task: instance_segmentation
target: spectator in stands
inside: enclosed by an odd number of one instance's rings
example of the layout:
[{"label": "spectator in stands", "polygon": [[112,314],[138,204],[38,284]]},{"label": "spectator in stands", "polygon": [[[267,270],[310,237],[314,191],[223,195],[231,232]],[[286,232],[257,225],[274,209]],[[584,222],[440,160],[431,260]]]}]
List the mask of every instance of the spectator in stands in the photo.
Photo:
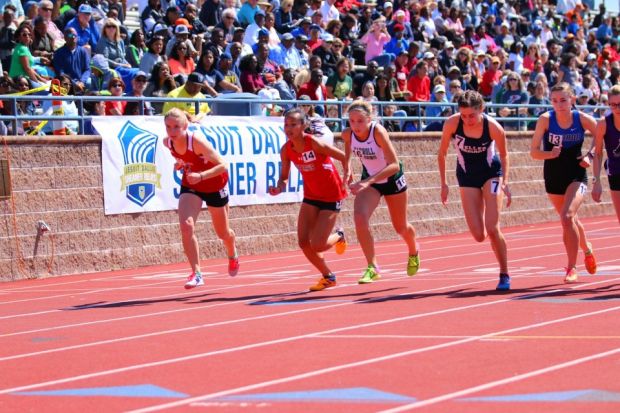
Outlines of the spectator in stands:
[{"label": "spectator in stands", "polygon": [[384,46],[391,40],[391,36],[388,34],[385,21],[381,20],[377,20],[372,24],[370,29],[367,33],[363,35],[360,41],[366,45],[365,60],[364,60],[367,65],[372,60],[377,60],[382,65],[390,63],[390,58],[387,56],[379,58],[383,54]]},{"label": "spectator in stands", "polygon": [[[264,28],[265,18],[265,12],[259,9],[254,15],[254,22],[246,27],[243,42],[248,45],[253,46],[258,42],[258,38],[260,33]],[[265,29],[266,34],[267,38],[269,35],[269,31]]]},{"label": "spectator in stands", "polygon": [[299,19],[294,19],[292,14],[293,0],[284,0],[280,3],[280,7],[275,12],[275,27],[278,32],[282,34],[291,32],[297,23]]},{"label": "spectator in stands", "polygon": [[[126,115],[140,115],[140,103],[143,107],[143,114],[147,116],[155,115],[154,110],[150,102],[145,101],[141,102],[135,102],[127,102],[123,114]],[[144,92],[146,88],[147,84],[147,75],[145,72],[139,71],[136,75],[132,80],[132,93],[127,96],[138,97],[144,97]]]},{"label": "spectator in stands", "polygon": [[327,98],[334,99],[343,100],[350,97],[353,86],[353,80],[349,74],[350,70],[349,60],[346,58],[341,58],[336,64],[336,72],[329,76],[325,85],[326,87]]},{"label": "spectator in stands", "polygon": [[130,43],[126,50],[126,61],[134,68],[140,68],[141,60],[148,51],[146,43],[144,34],[142,29],[137,28],[131,35],[129,43]]},{"label": "spectator in stands", "polygon": [[[285,68],[281,76],[277,77],[276,81],[273,85],[273,88],[279,92],[280,98],[282,100],[296,100],[297,94],[297,90],[294,83],[296,72],[293,68]],[[294,104],[283,104],[283,108],[286,110],[291,108]]]},{"label": "spectator in stands", "polygon": [[392,91],[390,87],[388,73],[387,75],[385,72],[378,75],[376,80],[375,95],[377,101],[385,102],[394,101],[394,96],[392,95]]},{"label": "spectator in stands", "polygon": [[[308,95],[312,101],[322,101],[327,99],[327,91],[325,86],[322,81],[323,75],[321,68],[312,69],[310,76],[310,80],[301,85],[297,93],[298,97],[302,95]],[[324,111],[319,114],[324,114]]]},{"label": "spectator in stands", "polygon": [[364,84],[368,81],[375,81],[378,73],[379,68],[379,64],[375,61],[371,61],[367,64],[365,72],[357,73],[353,76],[353,88],[351,96],[353,98],[358,97],[362,95],[362,88]]},{"label": "spectator in stands", "polygon": [[187,53],[189,57],[194,58],[199,56],[197,49],[194,45],[190,38],[190,34],[188,25],[183,24],[178,24],[174,29],[174,36],[171,37],[166,44],[165,53],[169,57],[178,41],[184,43],[187,47]]},{"label": "spectator in stands", "polygon": [[540,60],[540,46],[537,44],[532,44],[528,46],[526,55],[523,59],[523,63],[522,64],[524,68],[533,71],[535,63]]},{"label": "spectator in stands", "polygon": [[408,80],[407,85],[407,89],[410,93],[409,101],[416,102],[426,102],[430,101],[431,83],[429,76],[427,75],[428,71],[428,64],[424,59],[416,64],[415,72]]},{"label": "spectator in stands", "polygon": [[53,66],[58,76],[63,75],[68,75],[71,79],[77,91],[81,93],[90,88],[91,79],[90,60],[90,56],[87,50],[83,47],[77,45],[77,34],[75,28],[67,27],[64,32],[65,44],[54,53],[53,62]]},{"label": "spectator in stands", "polygon": [[206,26],[216,26],[220,24],[224,21],[225,17],[224,12],[224,6],[220,0],[205,0],[202,4],[198,15],[201,22]]},{"label": "spectator in stands", "polygon": [[126,55],[125,45],[120,36],[120,30],[117,21],[113,19],[107,18],[104,22],[103,33],[98,42],[95,49],[95,53],[103,55],[108,60],[108,64],[112,69],[123,68],[130,68],[131,66],[125,57]]},{"label": "spectator in stands", "polygon": [[[541,82],[538,82],[535,84],[534,95],[529,98],[528,104],[533,105],[552,105],[547,95],[547,88],[545,84]],[[533,117],[537,118],[550,109],[549,107],[530,107],[527,112],[529,117]],[[528,130],[534,130],[536,125],[536,121],[528,122]]]},{"label": "spectator in stands", "polygon": [[[71,27],[75,29],[78,37],[77,45],[85,47],[89,51],[93,50],[94,51],[100,39],[100,31],[92,17],[92,9],[90,5],[86,4],[81,4],[78,9],[77,16],[72,19],[67,23],[67,27]],[[160,0],[151,0],[155,2]]]},{"label": "spectator in stands", "polygon": [[[307,50],[308,37],[303,34],[299,34],[295,39],[294,50],[297,54],[298,64],[300,65],[295,68],[307,68],[309,65],[309,54]],[[297,64],[297,62],[294,63]]]},{"label": "spectator in stands", "polygon": [[243,92],[257,94],[259,90],[263,89],[265,85],[261,74],[258,70],[258,61],[256,56],[252,54],[242,57],[239,67],[241,73],[240,76],[240,81]]},{"label": "spectator in stands", "polygon": [[15,0],[0,0],[0,10],[5,10],[8,8],[12,9],[16,26],[22,23],[26,17],[23,6],[21,1]]},{"label": "spectator in stands", "polygon": [[153,67],[156,63],[165,61],[167,59],[165,55],[161,55],[164,47],[164,37],[156,35],[151,37],[147,43],[147,51],[142,57],[140,61],[140,65],[139,69],[146,73],[150,73]]},{"label": "spectator in stands", "polygon": [[238,75],[232,70],[232,56],[227,53],[223,53],[220,57],[218,64],[218,71],[223,75],[223,81],[217,84],[216,85],[216,91],[219,93],[237,93],[242,91],[242,89]]},{"label": "spectator in stands", "polygon": [[33,35],[33,40],[30,46],[30,50],[33,56],[45,58],[46,64],[40,64],[41,67],[47,69],[44,75],[51,77],[55,76],[51,65],[53,54],[55,50],[53,37],[47,32],[47,22],[42,17],[38,16],[33,21],[34,26]]},{"label": "spectator in stands", "polygon": [[[215,25],[215,29],[221,29],[224,35],[224,41],[228,43],[232,42],[234,31],[237,26],[236,17],[236,13],[235,9],[229,8],[224,10],[222,16],[222,21]],[[202,7],[204,8],[204,4]]]},{"label": "spectator in stands", "polygon": [[220,55],[225,52],[226,47],[226,43],[223,30],[219,28],[214,28],[211,33],[211,37],[209,42],[204,45],[202,49],[204,54],[205,49],[210,49],[212,52],[216,60],[219,59]]},{"label": "spectator in stands", "polygon": [[[186,83],[170,92],[167,96],[171,98],[191,98],[198,101],[205,98],[201,91],[205,81],[204,76],[197,72],[193,72],[188,77]],[[176,102],[168,101],[164,104],[163,113],[168,113],[169,110],[176,107],[189,114],[194,116],[194,120],[198,121],[203,116],[210,112],[209,105],[205,102],[199,103],[199,112],[196,114],[196,106],[194,102]]]},{"label": "spectator in stands", "polygon": [[181,18],[180,14],[180,10],[176,5],[172,4],[169,3],[167,8],[166,8],[162,22],[168,26],[169,27],[174,27],[176,24],[177,19]]},{"label": "spectator in stands", "polygon": [[320,46],[314,50],[313,54],[319,56],[321,59],[322,64],[321,68],[325,74],[329,77],[335,72],[336,68],[336,64],[338,60],[333,50],[334,40],[333,36],[327,32],[322,35],[322,41]]},{"label": "spectator in stands", "polygon": [[506,68],[515,72],[520,73],[523,68],[523,58],[522,53],[523,45],[520,41],[515,43],[510,46],[510,52]]},{"label": "spectator in stands", "polygon": [[[70,76],[61,74],[56,77],[60,82],[62,96],[71,96],[75,95],[75,90]],[[61,103],[62,109],[64,116],[73,117],[77,117],[79,114],[78,109],[74,101],[70,100],[62,100]],[[62,120],[62,125],[69,134],[76,135],[79,129],[79,122],[75,120],[70,121],[66,120]],[[49,100],[44,100],[42,103],[43,116],[50,116],[54,113],[53,101]],[[53,134],[53,132],[58,126],[56,121],[48,121],[41,130],[45,134]]]},{"label": "spectator in stands", "polygon": [[491,99],[493,96],[493,89],[499,84],[502,74],[500,67],[500,59],[495,56],[491,58],[491,64],[483,74],[480,82],[479,89],[480,92],[485,99]]},{"label": "spectator in stands", "polygon": [[224,76],[215,68],[215,57],[211,49],[205,49],[199,60],[195,71],[202,74],[205,80],[202,90],[202,92],[210,96],[215,97],[219,95],[216,89],[220,83],[224,81]]},{"label": "spectator in stands", "polygon": [[15,32],[17,28],[15,21],[15,9],[12,5],[5,7],[3,14],[3,26],[0,30],[0,59],[2,68],[5,70],[10,68],[12,54],[16,44],[15,37]]},{"label": "spectator in stands", "polygon": [[[119,99],[114,101],[105,101],[105,115],[119,116],[124,114],[124,110],[127,103],[126,100]],[[118,97],[123,96],[125,88],[125,84],[121,78],[113,78],[109,83],[107,93],[108,91],[109,96]]]},{"label": "spectator in stands", "polygon": [[[185,8],[183,18],[188,24],[191,27],[190,32],[192,36],[204,38],[205,34],[207,34],[207,28],[197,17],[198,10],[196,4],[189,3]],[[177,26],[179,23],[179,19],[175,23]]]},{"label": "spectator in stands", "polygon": [[[527,108],[524,107],[518,108],[511,105],[524,105],[528,103],[529,99],[523,82],[518,73],[514,72],[510,72],[507,77],[507,80],[504,86],[505,89],[502,94],[500,103],[507,105],[502,107],[498,111],[499,116],[504,117],[515,117],[527,115]],[[521,125],[516,121],[505,121],[503,123],[505,130],[519,130]]]},{"label": "spectator in stands", "polygon": [[[33,121],[25,120],[17,122],[17,131],[10,129],[10,134],[19,135],[29,134],[35,130],[39,123],[39,121]],[[32,100],[25,100],[21,101],[17,101],[17,115],[27,115],[31,116],[36,114],[36,108]],[[23,75],[14,76],[16,92],[19,93],[24,93],[32,88],[29,78]]]},{"label": "spectator in stands", "polygon": [[[148,97],[164,97],[179,86],[174,79],[166,62],[158,62],[153,67],[144,95]],[[162,114],[163,103],[157,102],[153,102],[152,105],[156,114]]]},{"label": "spectator in stands", "polygon": [[258,0],[247,0],[240,8],[237,14],[237,19],[238,23],[244,27],[245,27],[255,22],[255,14],[260,11],[263,12],[258,5]]},{"label": "spectator in stands", "polygon": [[[195,64],[189,53],[186,42],[180,41],[176,43],[168,57],[168,62],[172,75],[183,80],[178,83],[183,83],[189,74],[195,70]],[[176,26],[180,28],[185,26]]]},{"label": "spectator in stands", "polygon": [[37,68],[37,60],[43,64],[49,63],[46,58],[42,57],[35,59],[30,52],[29,47],[32,42],[32,28],[28,23],[24,22],[17,29],[15,33],[15,38],[17,42],[11,58],[11,62],[10,66],[9,75],[14,78],[21,76],[27,77],[32,84],[28,86],[38,87],[49,79],[40,73],[46,72],[45,69]]}]

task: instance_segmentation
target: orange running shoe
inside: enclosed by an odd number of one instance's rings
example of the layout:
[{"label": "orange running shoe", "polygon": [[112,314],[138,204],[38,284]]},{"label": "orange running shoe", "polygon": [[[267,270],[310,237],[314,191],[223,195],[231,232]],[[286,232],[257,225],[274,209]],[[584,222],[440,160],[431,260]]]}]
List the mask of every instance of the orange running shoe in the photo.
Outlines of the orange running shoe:
[{"label": "orange running shoe", "polygon": [[575,267],[571,268],[566,268],[566,275],[564,281],[566,283],[574,283],[578,281],[578,273]]},{"label": "orange running shoe", "polygon": [[584,264],[586,269],[588,273],[592,275],[596,273],[597,269],[597,265],[595,257],[593,253],[592,244],[588,242],[588,251],[585,252]]},{"label": "orange running shoe", "polygon": [[337,285],[336,281],[335,276],[331,275],[332,276],[324,276],[320,278],[316,285],[311,286],[309,289],[311,291],[321,291],[327,288],[333,287]]},{"label": "orange running shoe", "polygon": [[347,248],[347,243],[344,231],[342,228],[338,228],[336,231],[340,238],[337,242],[334,247],[337,254],[340,255],[344,254]]}]

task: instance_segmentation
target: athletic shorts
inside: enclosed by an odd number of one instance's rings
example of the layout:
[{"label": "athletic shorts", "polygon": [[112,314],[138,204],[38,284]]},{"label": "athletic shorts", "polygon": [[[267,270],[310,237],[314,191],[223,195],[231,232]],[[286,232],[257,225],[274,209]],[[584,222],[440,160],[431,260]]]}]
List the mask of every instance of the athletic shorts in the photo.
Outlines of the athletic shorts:
[{"label": "athletic shorts", "polygon": [[607,177],[609,178],[608,179],[610,190],[615,191],[620,191],[620,175],[611,175]]},{"label": "athletic shorts", "polygon": [[228,191],[226,186],[217,192],[213,192],[207,193],[199,192],[193,189],[181,185],[181,194],[186,193],[190,193],[196,195],[202,199],[209,207],[222,207],[227,205],[229,201]]},{"label": "athletic shorts", "polygon": [[[399,171],[395,174],[387,178],[387,182],[381,183],[376,183],[370,185],[377,190],[382,196],[386,196],[398,194],[407,191],[407,184],[402,163],[401,161]],[[365,168],[363,168],[361,179],[366,179],[369,175]]]},{"label": "athletic shorts", "polygon": [[574,182],[579,182],[587,184],[587,174],[584,168],[580,168],[580,170],[573,174],[567,173],[566,175],[554,174],[554,176],[545,176],[545,187],[546,193],[550,194],[559,195],[564,195],[569,186]]},{"label": "athletic shorts", "polygon": [[501,177],[503,174],[501,167],[497,166],[489,169],[481,173],[466,173],[461,171],[463,170],[458,169],[456,174],[459,187],[469,187],[473,188],[482,189],[485,183],[490,179]]},{"label": "athletic shorts", "polygon": [[306,198],[304,198],[302,202],[312,206],[316,207],[320,210],[327,210],[331,211],[340,212],[341,208],[341,205],[342,201],[329,202],[323,201],[314,200]]}]

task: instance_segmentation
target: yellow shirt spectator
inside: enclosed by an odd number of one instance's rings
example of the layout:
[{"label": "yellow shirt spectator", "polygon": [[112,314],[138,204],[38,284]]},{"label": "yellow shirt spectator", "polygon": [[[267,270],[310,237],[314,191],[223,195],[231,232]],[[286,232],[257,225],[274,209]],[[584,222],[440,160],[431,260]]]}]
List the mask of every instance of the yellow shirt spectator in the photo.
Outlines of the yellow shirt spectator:
[{"label": "yellow shirt spectator", "polygon": [[[200,91],[205,79],[201,73],[194,72],[189,75],[185,84],[173,90],[167,94],[167,97],[178,98],[186,98],[203,99],[206,97]],[[191,115],[197,115],[195,112],[195,103],[191,102],[166,102],[163,107],[163,114],[165,114],[171,109],[176,107]],[[205,102],[200,103],[199,112],[201,114],[206,114],[210,112],[209,105]]]}]

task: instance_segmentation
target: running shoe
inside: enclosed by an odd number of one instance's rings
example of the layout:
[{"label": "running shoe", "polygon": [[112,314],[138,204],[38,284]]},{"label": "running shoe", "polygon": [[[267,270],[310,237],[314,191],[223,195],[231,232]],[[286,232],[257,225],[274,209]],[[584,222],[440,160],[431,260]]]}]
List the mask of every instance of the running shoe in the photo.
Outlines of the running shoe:
[{"label": "running shoe", "polygon": [[574,283],[578,281],[578,273],[575,267],[571,268],[566,268],[566,275],[564,281],[566,283]]},{"label": "running shoe", "polygon": [[236,257],[229,258],[228,269],[229,276],[233,277],[236,276],[239,270],[239,260],[238,256],[234,256]]},{"label": "running shoe", "polygon": [[335,245],[335,252],[339,255],[340,255],[344,254],[347,248],[347,243],[344,231],[342,228],[338,228],[336,231],[340,238],[339,239]]},{"label": "running shoe", "polygon": [[188,278],[186,283],[185,284],[185,289],[190,289],[194,288],[198,286],[204,285],[204,282],[202,276],[200,272],[196,272],[198,273],[192,273]]},{"label": "running shoe", "polygon": [[415,255],[411,255],[408,257],[407,272],[408,276],[414,276],[418,271],[420,264],[419,252]]},{"label": "running shoe", "polygon": [[591,243],[588,243],[588,250],[585,254],[584,263],[586,269],[588,273],[592,275],[596,273],[597,269],[597,265],[595,257],[593,252],[592,245]]},{"label": "running shoe", "polygon": [[331,275],[333,276],[325,276],[321,277],[317,283],[309,288],[310,291],[321,291],[327,288],[333,287],[337,285],[335,276]]},{"label": "running shoe", "polygon": [[377,268],[373,265],[372,264],[367,267],[362,276],[358,281],[358,284],[364,284],[371,283],[379,279],[380,277]]},{"label": "running shoe", "polygon": [[499,279],[499,281],[496,287],[497,292],[498,291],[506,291],[510,290],[510,276],[507,274],[500,274]]}]

